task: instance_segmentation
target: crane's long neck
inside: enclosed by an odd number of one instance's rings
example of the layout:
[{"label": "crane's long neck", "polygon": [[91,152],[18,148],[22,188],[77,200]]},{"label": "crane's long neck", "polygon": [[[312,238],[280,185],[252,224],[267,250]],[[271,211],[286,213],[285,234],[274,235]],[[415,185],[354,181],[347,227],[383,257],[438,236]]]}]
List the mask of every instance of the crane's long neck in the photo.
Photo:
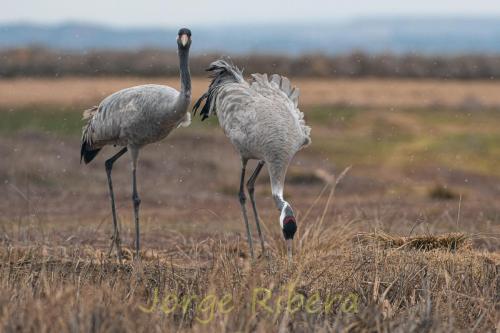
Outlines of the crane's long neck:
[{"label": "crane's long neck", "polygon": [[189,68],[189,49],[179,48],[178,55],[179,53],[179,60],[181,87],[179,98],[181,100],[178,102],[186,102],[189,104],[191,96],[191,78]]}]

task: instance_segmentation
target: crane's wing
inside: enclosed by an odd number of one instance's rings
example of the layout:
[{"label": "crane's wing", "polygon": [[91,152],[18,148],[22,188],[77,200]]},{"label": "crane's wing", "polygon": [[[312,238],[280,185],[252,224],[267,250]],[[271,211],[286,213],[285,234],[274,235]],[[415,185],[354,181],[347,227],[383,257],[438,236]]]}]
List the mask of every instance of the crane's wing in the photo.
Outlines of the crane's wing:
[{"label": "crane's wing", "polygon": [[[89,147],[97,147],[109,143],[114,143],[119,140],[123,129],[131,124],[139,122],[150,123],[156,121],[155,115],[160,110],[175,110],[175,102],[179,93],[174,89],[166,86],[156,85],[142,85],[121,90],[107,97],[97,106],[85,111],[83,117],[88,122],[83,126],[82,137],[82,142],[86,142]],[[186,115],[179,124],[175,124],[175,127],[188,125],[190,121],[190,115]]]}]

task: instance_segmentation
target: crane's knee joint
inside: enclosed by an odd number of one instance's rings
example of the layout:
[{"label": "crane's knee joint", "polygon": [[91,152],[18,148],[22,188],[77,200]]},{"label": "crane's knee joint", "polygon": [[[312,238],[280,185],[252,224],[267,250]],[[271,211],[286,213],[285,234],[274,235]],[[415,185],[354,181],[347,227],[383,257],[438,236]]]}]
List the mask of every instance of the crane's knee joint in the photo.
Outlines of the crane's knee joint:
[{"label": "crane's knee joint", "polygon": [[136,207],[140,205],[141,201],[141,200],[137,194],[134,194],[132,197],[133,202]]},{"label": "crane's knee joint", "polygon": [[244,191],[240,191],[238,195],[239,196],[239,200],[241,204],[245,204],[246,200],[246,197]]},{"label": "crane's knee joint", "polygon": [[113,161],[109,160],[106,160],[105,163],[105,167],[107,172],[110,172],[112,169],[113,165]]}]

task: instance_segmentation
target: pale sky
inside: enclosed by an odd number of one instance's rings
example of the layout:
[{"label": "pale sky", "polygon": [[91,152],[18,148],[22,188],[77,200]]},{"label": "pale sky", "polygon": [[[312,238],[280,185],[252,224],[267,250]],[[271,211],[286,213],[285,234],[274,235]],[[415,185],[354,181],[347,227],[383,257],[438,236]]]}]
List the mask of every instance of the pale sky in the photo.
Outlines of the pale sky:
[{"label": "pale sky", "polygon": [[415,1],[391,0],[253,0],[118,0],[2,0],[0,15],[0,23],[27,21],[42,23],[58,23],[72,21],[91,22],[120,27],[176,26],[181,25],[189,26],[234,23],[271,22],[276,21],[308,21],[332,19],[339,20],[370,16],[421,16],[425,15],[440,16],[461,16],[500,15],[500,3],[495,0],[458,1],[454,0],[425,0]]}]

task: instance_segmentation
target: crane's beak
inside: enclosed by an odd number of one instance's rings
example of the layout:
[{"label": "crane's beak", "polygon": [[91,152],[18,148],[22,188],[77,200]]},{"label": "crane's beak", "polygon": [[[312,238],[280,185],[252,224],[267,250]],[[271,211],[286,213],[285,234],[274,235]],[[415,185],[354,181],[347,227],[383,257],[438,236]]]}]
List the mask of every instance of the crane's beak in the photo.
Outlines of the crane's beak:
[{"label": "crane's beak", "polygon": [[286,239],[286,241],[287,253],[289,262],[292,262],[292,239]]},{"label": "crane's beak", "polygon": [[181,42],[181,43],[183,47],[186,46],[187,42],[188,42],[189,38],[187,34],[183,34],[183,36],[182,34],[180,38]]}]

